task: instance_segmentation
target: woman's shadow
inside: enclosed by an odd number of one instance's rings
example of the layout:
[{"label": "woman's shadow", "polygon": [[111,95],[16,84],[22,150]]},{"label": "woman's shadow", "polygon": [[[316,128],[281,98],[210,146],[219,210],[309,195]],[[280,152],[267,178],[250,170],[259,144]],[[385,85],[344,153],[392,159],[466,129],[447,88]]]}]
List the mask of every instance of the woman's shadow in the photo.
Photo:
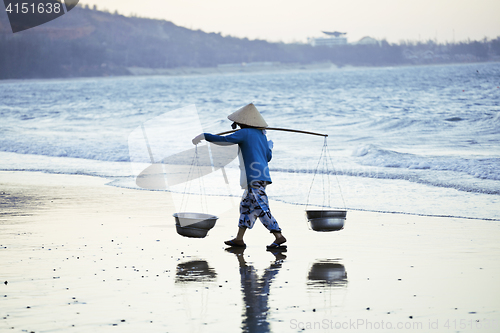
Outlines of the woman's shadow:
[{"label": "woman's shadow", "polygon": [[229,247],[224,250],[234,254],[238,258],[244,305],[245,307],[242,316],[242,332],[270,332],[270,327],[268,319],[268,314],[269,308],[268,303],[271,284],[278,273],[284,259],[286,259],[286,255],[279,251],[271,252],[275,257],[275,261],[271,263],[269,267],[265,269],[261,277],[258,276],[257,271],[254,267],[245,261],[244,256],[245,248]]}]

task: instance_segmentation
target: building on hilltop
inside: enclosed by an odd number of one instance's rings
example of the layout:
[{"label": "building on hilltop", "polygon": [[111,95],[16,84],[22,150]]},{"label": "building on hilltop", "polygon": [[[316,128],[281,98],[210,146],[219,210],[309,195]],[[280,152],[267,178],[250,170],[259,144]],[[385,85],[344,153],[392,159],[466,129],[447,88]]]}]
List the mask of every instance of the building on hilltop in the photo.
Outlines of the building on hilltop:
[{"label": "building on hilltop", "polygon": [[347,33],[340,32],[334,31],[336,32],[331,32],[321,31],[329,37],[308,38],[308,43],[313,46],[326,46],[331,47],[350,44],[351,45],[381,45],[380,41],[368,36],[363,37],[358,42],[348,43],[346,37],[344,37]]},{"label": "building on hilltop", "polygon": [[346,45],[347,43],[347,37],[342,37],[348,33],[339,32],[335,31],[336,32],[329,32],[321,31],[329,37],[308,38],[308,43],[313,46],[325,46],[332,47],[342,45]]},{"label": "building on hilltop", "polygon": [[372,37],[366,36],[362,38],[357,42],[356,42],[352,44],[359,45],[380,45],[380,42]]}]

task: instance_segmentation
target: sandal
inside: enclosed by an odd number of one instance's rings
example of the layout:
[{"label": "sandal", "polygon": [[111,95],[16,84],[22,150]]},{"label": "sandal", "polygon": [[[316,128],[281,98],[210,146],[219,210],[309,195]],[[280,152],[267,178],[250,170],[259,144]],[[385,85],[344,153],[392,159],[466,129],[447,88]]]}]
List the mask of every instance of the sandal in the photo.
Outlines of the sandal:
[{"label": "sandal", "polygon": [[234,247],[246,247],[246,244],[241,240],[234,239],[226,241],[224,243],[229,246]]},{"label": "sandal", "polygon": [[286,251],[287,249],[287,245],[279,245],[275,243],[271,243],[273,244],[269,245],[266,247],[268,251],[276,250],[279,251]]},{"label": "sandal", "polygon": [[287,241],[285,237],[280,237],[280,238],[276,240],[271,244],[267,246],[268,251],[269,250],[276,249],[285,249],[288,247],[285,245],[281,245]]}]

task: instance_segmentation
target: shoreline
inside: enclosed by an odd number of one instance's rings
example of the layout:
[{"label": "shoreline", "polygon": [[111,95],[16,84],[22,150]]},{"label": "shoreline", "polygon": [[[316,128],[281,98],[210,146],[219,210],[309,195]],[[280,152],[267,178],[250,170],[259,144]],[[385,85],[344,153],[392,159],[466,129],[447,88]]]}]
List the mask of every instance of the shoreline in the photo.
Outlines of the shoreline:
[{"label": "shoreline", "polygon": [[288,240],[288,252],[272,253],[264,250],[273,237],[258,223],[244,236],[248,247],[242,251],[227,251],[223,241],[235,234],[238,209],[233,207],[220,215],[215,227],[202,239],[185,238],[176,233],[172,216],[175,209],[164,192],[132,190],[105,185],[106,180],[98,177],[3,170],[0,174],[0,224],[3,231],[0,237],[0,263],[2,267],[0,291],[3,305],[0,311],[0,330],[20,331],[87,332],[114,330],[119,326],[121,332],[152,331],[181,331],[198,332],[243,331],[258,327],[270,332],[297,332],[320,325],[321,331],[332,332],[344,323],[356,323],[342,329],[348,331],[383,329],[397,328],[400,323],[405,332],[446,331],[474,332],[481,323],[481,332],[495,332],[500,328],[500,290],[498,286],[500,251],[500,224],[486,221],[349,211],[344,231],[320,233],[309,229],[304,217],[304,207],[271,201],[270,206]]},{"label": "shoreline", "polygon": [[191,76],[223,75],[244,74],[257,74],[276,73],[297,72],[316,71],[320,70],[327,71],[345,71],[369,69],[400,68],[413,67],[456,66],[478,64],[500,63],[500,61],[483,61],[481,62],[439,63],[433,64],[409,64],[397,65],[399,64],[380,66],[359,66],[347,65],[339,67],[332,63],[291,64],[281,63],[277,66],[246,66],[214,67],[188,67],[166,68],[154,68],[132,67],[126,69],[131,73],[128,75],[104,76],[85,76],[65,77],[43,78],[30,78],[0,79],[0,84],[5,83],[28,81],[37,82],[35,81],[58,80],[80,80],[100,78],[105,79],[128,78],[139,77],[162,76],[172,77]]},{"label": "shoreline", "polygon": [[[415,216],[435,218],[446,218],[470,220],[490,222],[499,222],[500,219],[494,218],[475,216],[450,215],[442,214],[430,214],[411,212],[399,211],[377,210],[367,209],[352,207],[332,207],[332,209],[337,209],[361,212],[381,214],[390,214],[406,216]],[[178,195],[180,193],[161,190],[151,190],[140,188],[135,188],[114,184],[116,180],[109,176],[103,175],[96,175],[91,173],[85,174],[81,174],[63,173],[55,171],[45,170],[23,170],[7,169],[1,170],[0,168],[0,174],[3,172],[17,172],[38,173],[50,175],[58,175],[82,177],[89,177],[103,180],[104,185],[118,189],[122,189],[136,191],[144,191],[148,192],[152,191],[162,193],[167,193],[164,195],[170,195],[169,192]],[[285,200],[275,199],[271,196],[271,200],[280,203],[297,207],[307,207],[307,204],[303,203],[289,202]],[[237,196],[220,196],[226,199],[230,198],[233,200],[239,200],[240,196],[236,195]],[[325,207],[318,206],[318,209],[324,209]],[[7,152],[10,154],[16,154],[18,153],[13,153]],[[309,206],[313,206],[310,203]]]}]

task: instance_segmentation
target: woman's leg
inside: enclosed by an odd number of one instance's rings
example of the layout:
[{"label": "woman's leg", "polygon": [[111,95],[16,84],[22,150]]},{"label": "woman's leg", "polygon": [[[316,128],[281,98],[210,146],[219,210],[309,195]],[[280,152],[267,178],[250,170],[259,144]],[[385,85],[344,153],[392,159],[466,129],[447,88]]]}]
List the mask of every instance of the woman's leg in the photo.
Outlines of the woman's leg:
[{"label": "woman's leg", "polygon": [[259,188],[253,188],[251,192],[254,198],[257,203],[257,207],[254,209],[258,212],[258,216],[261,222],[275,237],[275,244],[281,244],[286,242],[286,238],[282,235],[281,230],[277,221],[271,213],[269,206],[268,199],[265,189],[266,186],[264,184],[260,184]]},{"label": "woman's leg", "polygon": [[238,230],[237,235],[235,239],[238,240],[239,240],[243,241],[243,238],[245,233],[247,229],[246,227],[239,227]]},{"label": "woman's leg", "polygon": [[252,228],[256,220],[257,216],[254,207],[256,203],[253,201],[253,197],[251,196],[248,190],[244,192],[240,205],[240,216],[238,224],[238,230],[237,235],[234,239],[223,242],[227,245],[232,246],[238,246],[240,247],[245,246],[243,239],[245,233],[248,228]]}]

